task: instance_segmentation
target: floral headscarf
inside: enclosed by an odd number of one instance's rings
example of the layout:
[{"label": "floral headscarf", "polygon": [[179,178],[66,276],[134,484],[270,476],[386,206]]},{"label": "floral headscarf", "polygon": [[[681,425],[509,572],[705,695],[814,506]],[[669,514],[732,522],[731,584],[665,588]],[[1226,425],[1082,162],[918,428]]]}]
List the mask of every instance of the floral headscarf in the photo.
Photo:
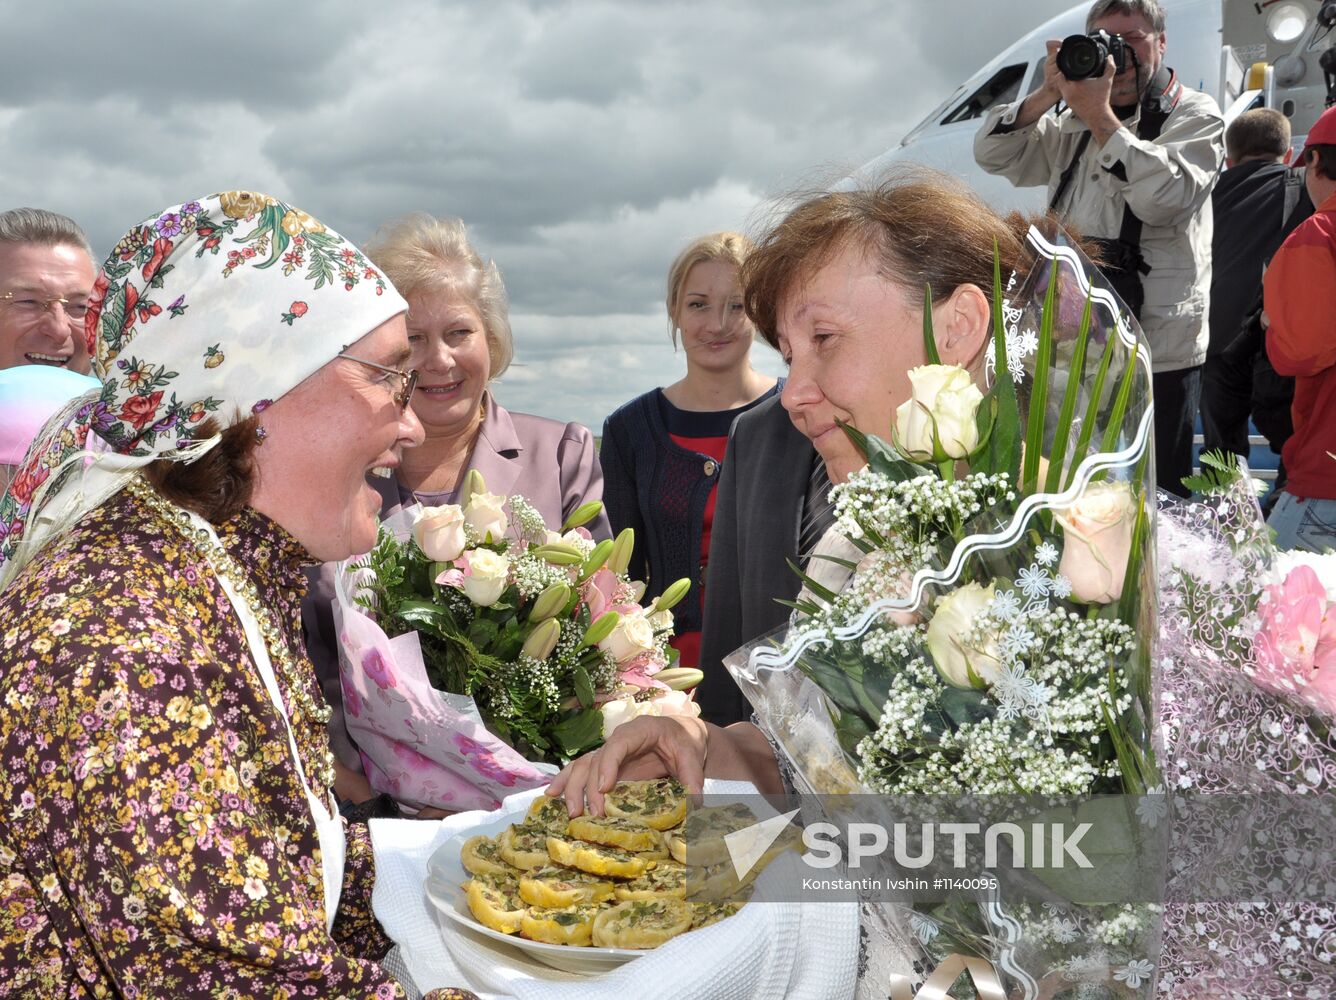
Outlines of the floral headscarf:
[{"label": "floral headscarf", "polygon": [[199,440],[194,430],[210,416],[224,427],[261,411],[367,333],[407,308],[405,301],[354,245],[304,212],[266,194],[233,190],[167,209],[130,230],[109,255],[94,285],[85,331],[94,372],[103,386],[73,401],[44,428],[0,504],[0,591],[42,544],[119,490],[137,469],[157,459],[191,462],[217,444],[218,436]]}]

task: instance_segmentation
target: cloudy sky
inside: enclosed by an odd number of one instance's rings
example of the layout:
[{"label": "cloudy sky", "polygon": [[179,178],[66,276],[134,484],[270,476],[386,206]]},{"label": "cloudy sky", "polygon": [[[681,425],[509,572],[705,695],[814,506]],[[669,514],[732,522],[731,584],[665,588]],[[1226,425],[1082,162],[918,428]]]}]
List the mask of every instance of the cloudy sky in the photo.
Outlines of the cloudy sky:
[{"label": "cloudy sky", "polygon": [[[754,223],[768,198],[840,177],[889,147],[997,51],[1071,4],[1064,0],[935,0],[644,2],[468,0],[289,3],[235,0],[225,5],[134,0],[104,4],[0,0],[0,207],[33,204],[69,214],[85,226],[99,255],[149,212],[213,191],[245,187],[280,195],[359,242],[386,219],[415,209],[464,218],[479,249],[501,265],[511,297],[518,360],[495,390],[507,407],[600,426],[607,413],[635,394],[679,378],[685,363],[670,347],[661,303],[666,266],[685,242],[704,232]],[[758,368],[778,374],[774,353],[761,342],[753,352]]]}]

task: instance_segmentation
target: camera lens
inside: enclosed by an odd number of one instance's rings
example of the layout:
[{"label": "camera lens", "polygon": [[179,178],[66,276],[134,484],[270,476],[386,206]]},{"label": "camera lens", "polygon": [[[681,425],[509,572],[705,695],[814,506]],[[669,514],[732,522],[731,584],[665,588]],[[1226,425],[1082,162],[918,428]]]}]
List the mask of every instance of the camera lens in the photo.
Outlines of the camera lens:
[{"label": "camera lens", "polygon": [[1056,57],[1057,68],[1068,80],[1077,80],[1097,77],[1103,74],[1105,61],[1109,52],[1101,40],[1085,35],[1072,35],[1064,39]]}]

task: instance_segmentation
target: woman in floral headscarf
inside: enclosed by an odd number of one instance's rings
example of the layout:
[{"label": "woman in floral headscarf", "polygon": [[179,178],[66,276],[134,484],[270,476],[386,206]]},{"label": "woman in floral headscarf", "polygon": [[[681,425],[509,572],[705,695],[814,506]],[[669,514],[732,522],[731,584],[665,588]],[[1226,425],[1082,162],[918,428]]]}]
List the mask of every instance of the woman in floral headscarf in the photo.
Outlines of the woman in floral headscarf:
[{"label": "woman in floral headscarf", "polygon": [[402,299],[353,246],[306,214],[265,195],[232,191],[173,208],[138,225],[116,246],[97,281],[86,333],[102,387],[77,399],[50,423],[0,505],[0,990],[25,996],[397,997],[403,989],[376,961],[388,947],[369,910],[372,859],[366,827],[344,827],[328,793],[332,772],[323,701],[301,643],[299,611],[305,566],[367,549],[376,537],[380,497],[364,482],[367,471],[392,467],[423,432],[406,405],[415,375],[400,370],[409,354]]}]

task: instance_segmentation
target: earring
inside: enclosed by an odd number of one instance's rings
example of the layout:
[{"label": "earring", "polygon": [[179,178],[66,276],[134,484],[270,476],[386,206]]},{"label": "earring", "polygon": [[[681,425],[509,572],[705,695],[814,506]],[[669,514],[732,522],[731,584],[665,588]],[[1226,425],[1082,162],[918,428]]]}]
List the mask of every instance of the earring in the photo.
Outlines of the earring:
[{"label": "earring", "polygon": [[255,435],[258,445],[262,445],[269,434],[267,430],[263,425],[258,425],[255,429]]}]

